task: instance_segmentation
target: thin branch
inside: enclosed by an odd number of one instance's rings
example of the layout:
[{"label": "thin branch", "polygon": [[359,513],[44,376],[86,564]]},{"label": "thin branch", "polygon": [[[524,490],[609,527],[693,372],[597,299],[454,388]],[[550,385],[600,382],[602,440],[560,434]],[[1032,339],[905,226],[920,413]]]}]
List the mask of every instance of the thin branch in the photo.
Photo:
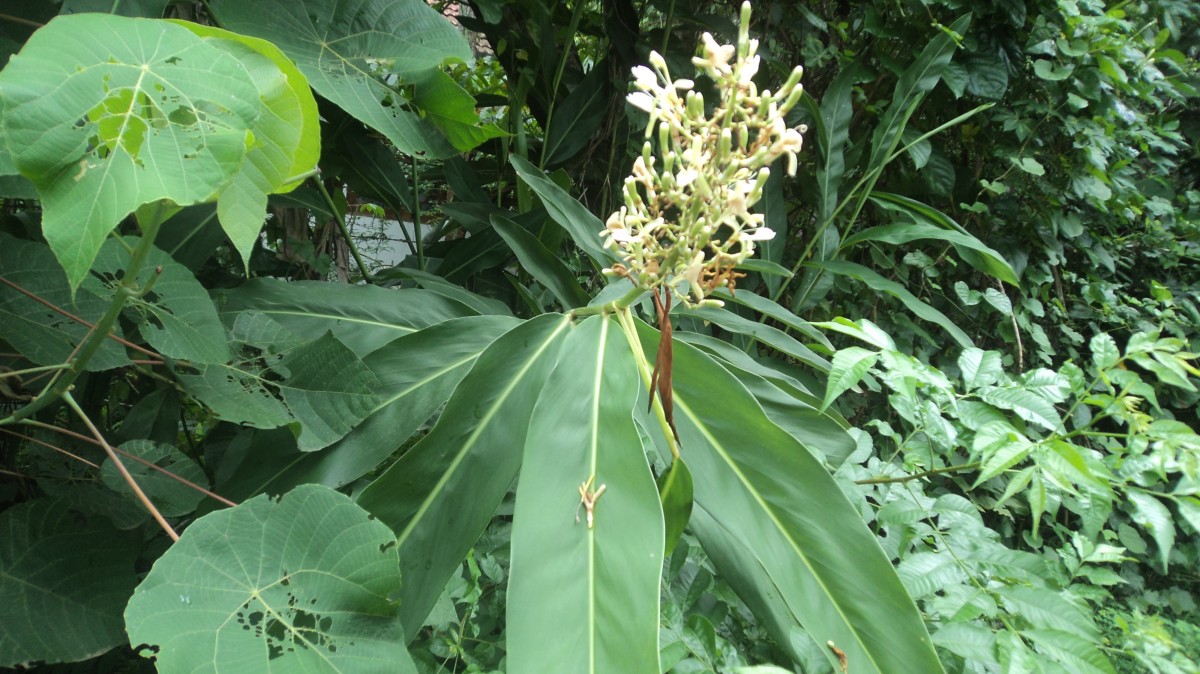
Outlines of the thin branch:
[{"label": "thin branch", "polygon": [[65,455],[89,466],[96,469],[100,469],[100,466],[90,461],[71,452],[36,438],[29,436],[4,428],[0,428],[0,432],[2,432],[29,442],[38,444]]},{"label": "thin branch", "polygon": [[941,474],[951,473],[978,469],[981,462],[970,462],[972,463],[963,464],[925,471],[920,473],[896,477],[883,477],[860,480],[855,481],[855,484],[861,485],[874,484],[888,484],[901,483]]},{"label": "thin branch", "polygon": [[11,471],[4,469],[0,469],[0,474],[9,475],[17,478],[22,479],[33,481],[32,477],[17,472]]},{"label": "thin branch", "polygon": [[113,463],[139,499],[151,515],[173,541],[178,541],[179,537],[154,504],[149,499],[117,455],[116,451],[112,448],[86,414],[73,398],[70,391],[66,391],[61,396],[64,401],[80,418],[106,452]]},{"label": "thin branch", "polygon": [[[113,451],[122,456],[156,471],[217,501],[230,507],[236,507],[237,503],[228,499],[182,477],[152,462],[114,447]],[[26,420],[21,423],[53,431],[99,446],[104,446],[93,438],[59,427],[31,420]]]},{"label": "thin branch", "polygon": [[[66,317],[95,331],[96,325],[63,309],[1,276],[0,282],[19,292],[34,301]],[[161,355],[132,343],[110,332],[107,337],[129,348],[155,359],[162,359]]]},{"label": "thin branch", "polygon": [[28,19],[4,13],[0,13],[0,20],[4,20],[37,28],[42,28],[45,24]]}]

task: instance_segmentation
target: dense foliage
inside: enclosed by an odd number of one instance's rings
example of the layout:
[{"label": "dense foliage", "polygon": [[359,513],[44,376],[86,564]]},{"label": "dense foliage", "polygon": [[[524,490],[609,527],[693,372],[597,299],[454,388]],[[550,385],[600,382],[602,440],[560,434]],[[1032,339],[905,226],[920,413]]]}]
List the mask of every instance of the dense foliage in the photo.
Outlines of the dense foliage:
[{"label": "dense foliage", "polygon": [[[739,3],[513,0],[13,1],[0,11],[0,667],[53,671],[750,672],[1192,672],[1200,669],[1200,368],[1200,8],[1183,0],[924,0],[759,4],[748,21]],[[721,74],[720,64],[750,56],[738,25],[758,39],[756,66]],[[675,128],[645,92],[680,96]],[[783,83],[803,64],[803,96]]]}]

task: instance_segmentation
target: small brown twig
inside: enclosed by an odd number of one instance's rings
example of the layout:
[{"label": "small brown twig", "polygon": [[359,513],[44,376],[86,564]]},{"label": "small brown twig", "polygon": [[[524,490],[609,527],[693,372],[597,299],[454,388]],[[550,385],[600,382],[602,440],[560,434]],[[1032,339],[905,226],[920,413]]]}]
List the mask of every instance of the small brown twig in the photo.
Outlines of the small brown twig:
[{"label": "small brown twig", "polygon": [[16,432],[5,428],[0,427],[1,432],[14,436],[23,440],[44,446],[52,450],[60,453],[96,469],[100,469],[100,466],[86,459],[66,450],[36,438],[22,434]]},{"label": "small brown twig", "polygon": [[[116,453],[137,463],[141,464],[197,491],[229,507],[234,507],[238,504],[174,473],[152,462],[117,448],[112,448]],[[99,441],[75,432],[48,424],[31,420],[25,420],[21,423],[61,433],[98,446],[103,446]]]},{"label": "small brown twig", "polygon": [[173,541],[178,541],[179,537],[158,509],[150,500],[121,461],[116,452],[103,437],[87,415],[77,403],[69,391],[63,393],[62,398],[67,404],[80,418],[106,452],[125,480],[151,515]]},{"label": "small brown twig", "polygon": [[[61,308],[0,275],[0,282],[19,292],[34,301],[64,316],[93,330],[97,327],[92,323]],[[110,332],[107,337],[129,348],[161,361],[162,356],[154,352],[132,343]]]}]

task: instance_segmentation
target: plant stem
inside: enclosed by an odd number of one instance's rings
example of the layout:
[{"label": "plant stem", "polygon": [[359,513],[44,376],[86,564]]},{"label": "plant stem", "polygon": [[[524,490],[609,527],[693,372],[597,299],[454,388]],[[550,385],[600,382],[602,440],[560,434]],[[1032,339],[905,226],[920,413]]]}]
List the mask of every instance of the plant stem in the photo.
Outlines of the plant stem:
[{"label": "plant stem", "polygon": [[73,411],[78,415],[97,441],[104,449],[110,459],[147,510],[173,541],[178,541],[179,537],[154,504],[149,499],[117,455],[115,451],[76,402],[70,392],[66,391],[62,394],[62,398]]},{"label": "plant stem", "polygon": [[644,295],[646,291],[640,287],[635,287],[619,299],[603,304],[577,308],[570,312],[571,319],[574,319],[598,314],[619,313],[625,310]]},{"label": "plant stem", "polygon": [[652,387],[652,374],[650,365],[641,346],[631,312],[627,306],[614,311],[615,315],[629,343],[644,384],[649,393],[654,413],[674,459],[680,458],[680,453],[671,424],[667,419],[660,397],[656,395]]},{"label": "plant stem", "polygon": [[13,423],[31,416],[66,394],[108,337],[128,299],[139,295],[141,291],[136,285],[136,280],[153,246],[153,242],[162,221],[156,216],[155,220],[148,220],[142,223],[143,236],[131,255],[130,261],[123,278],[118,285],[113,298],[105,312],[76,348],[75,352],[68,360],[67,367],[60,370],[31,402],[0,421],[0,426]]},{"label": "plant stem", "polygon": [[[419,170],[418,159],[414,154],[412,158],[412,187],[413,199],[412,210],[415,245],[415,252],[417,256],[418,270],[424,271],[426,266],[425,261],[423,237],[421,230],[421,212],[419,182]],[[401,222],[401,230],[404,227]]]},{"label": "plant stem", "polygon": [[888,484],[901,483],[941,474],[960,472],[977,469],[981,465],[980,462],[970,462],[972,463],[963,464],[925,471],[920,473],[896,477],[887,477],[873,478],[855,481],[855,484],[861,485],[874,484]]},{"label": "plant stem", "polygon": [[374,284],[374,280],[369,272],[346,227],[344,217],[339,215],[337,208],[322,180],[317,176],[314,181],[330,209],[343,240],[349,249],[361,273],[364,280],[368,283]]}]

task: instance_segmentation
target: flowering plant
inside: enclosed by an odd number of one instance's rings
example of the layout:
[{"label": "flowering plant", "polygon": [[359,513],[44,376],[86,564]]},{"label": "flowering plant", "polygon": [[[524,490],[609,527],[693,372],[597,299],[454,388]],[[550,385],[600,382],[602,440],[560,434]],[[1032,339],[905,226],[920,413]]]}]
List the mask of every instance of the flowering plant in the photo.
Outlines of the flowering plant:
[{"label": "flowering plant", "polygon": [[[786,155],[788,174],[794,176],[805,127],[789,128],[784,118],[802,96],[801,67],[797,65],[779,91],[758,91],[753,79],[759,68],[758,40],[749,38],[750,3],[743,3],[737,46],[718,44],[710,33],[703,34],[703,53],[691,62],[713,81],[721,97],[709,113],[704,98],[690,79],[672,79],[664,58],[656,52],[650,52],[650,65],[633,68],[636,90],[628,96],[629,103],[650,114],[646,141],[624,185],[624,205],[609,217],[602,235],[606,246],[615,248],[624,260],[607,272],[628,277],[641,289],[673,289],[687,305],[719,301],[704,299],[718,287],[733,288],[739,275],[735,268],[754,253],[754,242],[772,239],[775,233],[763,224],[764,216],[750,210],[761,197],[773,161]],[[652,138],[655,134],[661,159],[653,153]]]}]

